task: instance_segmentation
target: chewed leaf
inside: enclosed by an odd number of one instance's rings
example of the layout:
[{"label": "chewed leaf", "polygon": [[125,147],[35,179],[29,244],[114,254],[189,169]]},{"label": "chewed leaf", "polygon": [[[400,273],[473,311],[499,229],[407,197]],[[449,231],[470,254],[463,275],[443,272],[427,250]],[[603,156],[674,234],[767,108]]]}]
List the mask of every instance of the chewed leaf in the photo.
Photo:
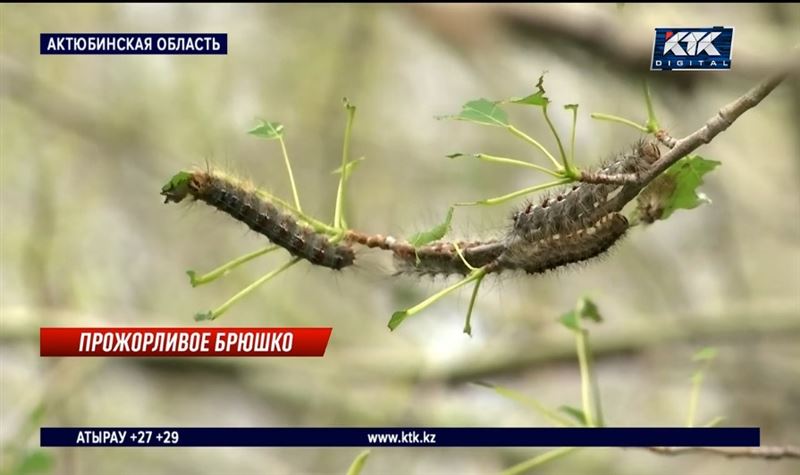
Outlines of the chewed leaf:
[{"label": "chewed leaf", "polygon": [[466,155],[464,153],[456,152],[457,153],[453,153],[446,155],[445,154],[446,158],[453,159],[463,157]]},{"label": "chewed leaf", "polygon": [[435,226],[429,230],[420,232],[415,234],[408,239],[409,243],[415,247],[423,246],[427,244],[443,238],[450,229],[454,208],[451,206],[448,210],[445,220],[441,223]]},{"label": "chewed leaf", "polygon": [[579,109],[579,104],[568,104],[564,106],[565,111],[566,110],[570,110],[577,111],[578,107]]},{"label": "chewed leaf", "polygon": [[262,120],[258,120],[260,122],[247,133],[257,137],[269,140],[276,139],[282,137],[284,126],[278,122],[270,122]]},{"label": "chewed leaf", "polygon": [[535,86],[537,88],[537,92],[524,97],[511,98],[506,101],[512,103],[539,106],[543,107],[548,105],[550,101],[545,95],[545,90],[543,84],[545,72],[543,73]]},{"label": "chewed leaf", "polygon": [[602,318],[600,314],[596,304],[591,300],[587,297],[582,297],[579,301],[577,308],[577,312],[578,312],[581,318],[585,318],[597,322],[602,322]]},{"label": "chewed leaf", "polygon": [[194,315],[194,320],[199,322],[200,321],[213,320],[214,316],[212,311],[208,311],[206,312],[199,312]]},{"label": "chewed leaf", "polygon": [[193,173],[185,171],[180,171],[171,178],[162,188],[160,194],[165,197],[164,203],[175,202],[177,203],[183,200],[190,192],[190,185]]},{"label": "chewed leaf", "polygon": [[458,115],[444,116],[438,118],[447,118],[466,121],[489,126],[504,127],[508,127],[508,118],[506,112],[499,107],[496,102],[490,101],[482,97],[481,99],[470,101],[462,106],[462,110]]},{"label": "chewed leaf", "polygon": [[190,280],[190,284],[194,287],[199,286],[198,281],[196,273],[194,270],[186,270],[186,274],[187,274]]},{"label": "chewed leaf", "polygon": [[698,187],[703,184],[703,176],[722,163],[718,161],[709,160],[697,155],[692,155],[679,160],[666,171],[665,175],[673,178],[675,187],[672,193],[667,199],[660,219],[667,219],[676,209],[692,209],[710,201],[705,195],[697,191]]},{"label": "chewed leaf", "polygon": [[566,327],[571,330],[577,331],[581,331],[581,319],[586,319],[598,322],[602,322],[602,318],[595,303],[587,297],[581,297],[577,304],[575,309],[564,314],[558,320]]}]

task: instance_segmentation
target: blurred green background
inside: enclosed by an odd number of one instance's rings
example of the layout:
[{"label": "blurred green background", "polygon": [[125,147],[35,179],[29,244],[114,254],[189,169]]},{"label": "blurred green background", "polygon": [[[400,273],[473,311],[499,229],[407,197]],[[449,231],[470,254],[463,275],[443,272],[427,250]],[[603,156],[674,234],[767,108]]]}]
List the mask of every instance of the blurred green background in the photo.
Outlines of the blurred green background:
[{"label": "blurred green background", "polygon": [[[38,356],[38,326],[197,325],[191,315],[214,307],[286,258],[282,251],[253,262],[211,285],[191,289],[184,270],[205,271],[265,244],[256,234],[204,206],[164,206],[157,192],[175,171],[210,161],[230,169],[283,196],[291,197],[277,143],[261,141],[245,133],[259,117],[282,122],[305,210],[322,219],[331,219],[344,125],[342,95],[358,106],[352,156],[367,156],[350,181],[349,224],[360,230],[406,236],[440,221],[450,203],[500,195],[546,179],[541,175],[484,163],[446,160],[448,152],[479,152],[541,160],[528,146],[499,130],[432,118],[457,111],[466,100],[528,94],[543,70],[556,124],[565,136],[572,119],[559,105],[579,102],[578,163],[588,166],[637,140],[634,129],[589,119],[588,112],[601,111],[644,121],[641,76],[648,69],[653,27],[734,25],[734,66],[731,72],[648,73],[661,124],[680,138],[779,65],[789,46],[800,42],[800,6],[796,5],[228,5],[4,5],[0,7],[0,131],[2,242],[0,259],[2,470],[9,473],[26,460],[32,472],[66,474],[281,473],[343,473],[360,449],[38,449],[38,426],[524,426],[548,424],[533,411],[470,382],[487,380],[528,394],[551,406],[581,404],[573,335],[554,321],[584,293],[593,296],[607,320],[591,328],[606,418],[611,426],[667,426],[685,423],[695,351],[709,345],[720,349],[705,381],[698,411],[700,423],[723,415],[728,426],[761,426],[763,444],[799,443],[800,273],[800,84],[788,81],[699,153],[724,164],[707,177],[703,190],[714,202],[631,234],[607,259],[543,277],[507,276],[485,282],[473,320],[473,338],[461,333],[470,290],[448,297],[390,334],[386,326],[389,316],[443,287],[444,281],[391,277],[391,262],[379,253],[361,252],[358,267],[339,273],[301,263],[244,300],[214,324],[238,326],[334,326],[325,358],[149,359],[43,359]],[[163,32],[228,32],[227,56],[39,56],[40,32]],[[797,463],[731,460],[709,455],[661,456],[638,450],[586,449],[541,467],[539,473],[694,474],[796,473]],[[541,452],[535,449],[379,449],[374,449],[363,474],[492,474]],[[501,236],[514,205],[456,210],[454,237]],[[553,148],[550,134],[537,112],[512,108],[513,122]]]}]

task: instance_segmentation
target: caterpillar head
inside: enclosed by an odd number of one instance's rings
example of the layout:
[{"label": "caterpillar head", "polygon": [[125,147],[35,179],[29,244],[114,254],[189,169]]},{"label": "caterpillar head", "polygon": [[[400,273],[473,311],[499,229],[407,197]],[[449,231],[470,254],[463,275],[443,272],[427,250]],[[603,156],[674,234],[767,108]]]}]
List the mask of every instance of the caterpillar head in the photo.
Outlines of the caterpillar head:
[{"label": "caterpillar head", "polygon": [[172,177],[169,182],[162,187],[160,194],[166,197],[164,203],[174,202],[179,203],[190,193],[190,187],[193,177],[192,173],[184,171],[181,171]]}]

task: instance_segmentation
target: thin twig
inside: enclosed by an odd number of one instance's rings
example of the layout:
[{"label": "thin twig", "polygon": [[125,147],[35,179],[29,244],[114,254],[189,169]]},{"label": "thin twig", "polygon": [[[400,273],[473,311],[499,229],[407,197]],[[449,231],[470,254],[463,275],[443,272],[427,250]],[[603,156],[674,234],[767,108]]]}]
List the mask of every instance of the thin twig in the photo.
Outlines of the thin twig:
[{"label": "thin twig", "polygon": [[648,450],[654,453],[666,455],[680,455],[690,453],[710,453],[724,456],[730,458],[756,458],[761,459],[776,460],[784,458],[800,458],[800,447],[796,446],[761,446],[759,447],[649,447]]},{"label": "thin twig", "polygon": [[743,113],[757,105],[779,85],[787,76],[787,72],[782,72],[766,79],[732,102],[722,108],[700,128],[691,134],[676,141],[673,148],[663,155],[644,172],[636,182],[625,185],[616,196],[607,203],[606,208],[609,212],[621,210],[630,201],[648,184],[672,165],[704,144],[708,144],[719,134],[731,126]]}]

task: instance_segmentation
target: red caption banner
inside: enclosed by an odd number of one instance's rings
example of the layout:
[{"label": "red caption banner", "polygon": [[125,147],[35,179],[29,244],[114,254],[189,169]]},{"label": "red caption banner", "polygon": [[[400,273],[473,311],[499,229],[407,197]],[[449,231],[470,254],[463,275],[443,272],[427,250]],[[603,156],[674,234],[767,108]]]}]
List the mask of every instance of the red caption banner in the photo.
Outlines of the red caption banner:
[{"label": "red caption banner", "polygon": [[151,357],[172,356],[186,357],[203,356],[304,356],[320,357],[324,355],[333,328],[231,328],[131,327],[99,328],[68,328],[42,327],[40,331],[40,357],[69,356]]}]

